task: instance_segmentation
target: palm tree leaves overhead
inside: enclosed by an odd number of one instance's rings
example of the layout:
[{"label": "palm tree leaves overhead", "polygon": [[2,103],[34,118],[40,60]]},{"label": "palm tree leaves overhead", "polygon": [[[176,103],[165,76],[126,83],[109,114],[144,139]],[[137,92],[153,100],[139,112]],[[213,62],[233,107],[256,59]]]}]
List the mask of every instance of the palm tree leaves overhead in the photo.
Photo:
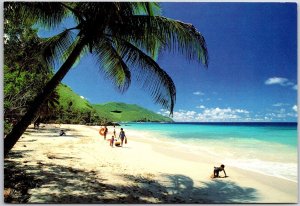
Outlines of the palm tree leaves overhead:
[{"label": "palm tree leaves overhead", "polygon": [[23,19],[29,18],[35,21],[41,25],[41,26],[45,26],[49,28],[52,28],[58,26],[66,16],[68,12],[68,11],[61,3],[57,2],[19,2],[15,3],[11,2],[6,3],[17,7],[18,7],[19,11],[20,14],[24,14],[19,18],[25,18]]},{"label": "palm tree leaves overhead", "polygon": [[132,5],[132,7],[133,5],[134,15],[146,15],[150,16],[161,15],[161,8],[160,8],[158,3],[156,2],[136,2],[136,3]]},{"label": "palm tree leaves overhead", "polygon": [[[155,62],[161,51],[165,50],[171,52],[179,52],[186,56],[188,60],[195,60],[205,66],[208,66],[208,54],[205,40],[201,33],[197,31],[193,25],[170,19],[160,16],[161,11],[157,3],[153,2],[61,2],[23,2],[21,7],[26,15],[44,24],[49,27],[57,26],[67,16],[71,14],[77,24],[75,28],[70,28],[53,37],[47,39],[44,45],[44,55],[48,63],[52,63],[60,59],[66,60],[78,43],[79,38],[85,43],[83,50],[75,59],[79,59],[83,52],[91,52],[104,73],[106,78],[111,79],[118,91],[123,92],[127,90],[131,82],[132,75],[143,88],[150,93],[155,102],[170,110],[172,115],[176,97],[176,89],[172,80],[166,72]],[[78,30],[74,34],[72,30]]]},{"label": "palm tree leaves overhead", "polygon": [[98,43],[98,44],[94,46],[94,50],[93,52],[99,64],[103,69],[99,71],[104,72],[106,77],[113,81],[118,90],[123,93],[123,92],[127,90],[131,82],[131,74],[129,70],[129,69],[111,43],[111,40],[107,38],[102,38]]},{"label": "palm tree leaves overhead", "polygon": [[137,82],[141,84],[142,88],[146,91],[150,93],[155,102],[160,104],[165,108],[170,109],[170,114],[172,114],[176,98],[176,88],[172,79],[154,60],[139,49],[130,43],[126,41],[118,40],[116,46],[118,51],[125,62],[130,65],[131,73],[135,75]]},{"label": "palm tree leaves overhead", "polygon": [[54,64],[55,60],[57,61],[58,60],[63,56],[66,51],[71,45],[73,41],[71,32],[70,30],[66,30],[55,36],[45,39],[45,43],[43,45],[44,49],[43,53],[44,57],[48,64]]},{"label": "palm tree leaves overhead", "polygon": [[[125,25],[116,25],[111,33],[115,33],[115,36],[122,36],[132,42],[136,45],[145,49],[148,53],[153,54],[153,42],[159,43],[161,48],[172,52],[177,51],[183,54],[190,60],[194,59],[200,62],[206,66],[208,65],[208,53],[205,40],[201,33],[199,33],[193,25],[174,20],[159,16],[134,16],[124,17],[126,21]],[[124,26],[130,29],[131,33],[124,33]]]}]

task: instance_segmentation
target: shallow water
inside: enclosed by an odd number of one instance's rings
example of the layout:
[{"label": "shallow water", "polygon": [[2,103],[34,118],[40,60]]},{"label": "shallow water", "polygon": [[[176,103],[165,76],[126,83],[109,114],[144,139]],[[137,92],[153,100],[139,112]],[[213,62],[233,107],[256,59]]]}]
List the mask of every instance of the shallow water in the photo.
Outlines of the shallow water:
[{"label": "shallow water", "polygon": [[221,160],[227,166],[233,166],[269,175],[275,176],[297,182],[297,146],[298,142],[297,133],[297,123],[205,123],[131,123],[122,125],[122,127],[129,129],[143,131],[144,136],[160,141],[162,140],[172,142],[186,151],[196,155],[200,152],[204,151]]}]

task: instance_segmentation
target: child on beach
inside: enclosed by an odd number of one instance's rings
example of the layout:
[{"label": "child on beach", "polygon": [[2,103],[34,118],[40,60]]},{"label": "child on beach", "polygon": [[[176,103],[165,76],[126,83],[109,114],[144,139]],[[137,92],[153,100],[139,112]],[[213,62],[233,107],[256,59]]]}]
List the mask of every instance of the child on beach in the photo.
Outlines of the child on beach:
[{"label": "child on beach", "polygon": [[223,171],[225,175],[224,177],[227,177],[226,173],[224,167],[225,169],[225,167],[222,163],[220,167],[214,167],[214,170],[212,176],[211,174],[211,178],[216,178],[220,177],[219,174],[220,171]]},{"label": "child on beach", "polygon": [[113,147],[114,141],[114,136],[112,136],[110,140],[110,146]]},{"label": "child on beach", "polygon": [[67,134],[63,131],[65,130],[61,130],[59,134],[59,136],[62,136]]}]

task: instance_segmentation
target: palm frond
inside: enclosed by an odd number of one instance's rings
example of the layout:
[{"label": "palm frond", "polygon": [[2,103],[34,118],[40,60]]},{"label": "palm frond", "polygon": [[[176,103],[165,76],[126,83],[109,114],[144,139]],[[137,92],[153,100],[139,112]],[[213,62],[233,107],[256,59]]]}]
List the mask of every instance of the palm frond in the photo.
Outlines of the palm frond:
[{"label": "palm frond", "polygon": [[[80,39],[78,36],[66,50],[65,50],[60,59],[61,59],[63,63],[64,62],[67,60],[71,53],[74,49],[78,43]],[[79,63],[81,58],[83,58],[84,55],[88,52],[88,48],[86,47],[84,47],[82,51],[78,57],[77,58],[75,62],[72,67],[72,68],[76,67]]]},{"label": "palm frond", "polygon": [[134,14],[137,15],[148,15],[150,16],[161,15],[161,10],[158,3],[156,2],[132,2],[131,5],[134,11]]},{"label": "palm frond", "polygon": [[99,71],[103,71],[106,77],[107,78],[114,82],[114,84],[118,90],[122,93],[126,91],[128,88],[131,82],[131,73],[126,65],[118,53],[113,46],[108,38],[103,38],[97,42],[99,43],[93,47],[93,53],[96,58],[97,61],[102,67],[104,69]]},{"label": "palm frond", "polygon": [[68,11],[61,3],[57,2],[14,2],[19,8],[20,14],[20,18],[29,18],[35,21],[41,25],[39,26],[45,26],[49,28],[52,28],[57,26],[61,23]]},{"label": "palm frond", "polygon": [[131,65],[130,69],[132,74],[134,74],[137,81],[145,91],[149,92],[155,102],[159,104],[170,111],[170,115],[174,114],[173,113],[174,106],[176,99],[176,88],[173,81],[169,75],[150,57],[142,51],[132,44],[124,40],[120,39],[116,39],[116,46],[117,50],[124,61],[129,65]]},{"label": "palm frond", "polygon": [[110,32],[111,34],[116,36],[120,36],[133,44],[138,47],[145,50],[149,54],[153,53],[153,42],[158,42],[160,48],[170,51],[177,51],[183,54],[190,60],[196,60],[202,64],[207,67],[208,63],[208,53],[205,40],[202,34],[196,30],[196,29],[193,25],[174,20],[159,16],[149,16],[142,15],[138,16],[123,17],[127,20],[122,25],[117,23]]},{"label": "palm frond", "polygon": [[47,63],[51,65],[55,65],[55,63],[64,57],[66,52],[70,47],[74,41],[72,33],[72,31],[68,29],[69,30],[66,30],[57,35],[50,38],[46,38],[44,43],[43,44],[43,55]]}]

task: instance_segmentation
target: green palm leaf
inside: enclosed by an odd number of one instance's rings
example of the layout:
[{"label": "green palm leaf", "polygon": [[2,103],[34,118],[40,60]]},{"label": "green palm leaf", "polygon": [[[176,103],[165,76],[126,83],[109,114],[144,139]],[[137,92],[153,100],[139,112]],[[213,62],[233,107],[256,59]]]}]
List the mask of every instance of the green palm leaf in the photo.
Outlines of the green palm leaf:
[{"label": "green palm leaf", "polygon": [[155,102],[160,104],[165,108],[170,110],[170,115],[174,114],[173,113],[174,106],[176,99],[176,88],[173,81],[169,75],[149,56],[132,44],[124,40],[120,39],[116,39],[116,46],[117,50],[122,58],[130,67],[131,72],[135,77],[137,81],[142,87],[145,91],[149,92]]},{"label": "green palm leaf", "polygon": [[161,15],[161,9],[158,4],[157,2],[136,2],[135,4],[131,4],[131,7],[132,5],[134,11],[134,15],[148,15],[150,16]]},{"label": "green palm leaf", "polygon": [[[75,47],[78,43],[80,39],[78,36],[66,50],[61,57],[62,62],[65,62],[70,55],[72,51],[73,51]],[[86,47],[85,46],[83,50],[80,54],[76,59],[75,63],[73,64],[72,68],[74,68],[79,64],[81,57],[82,59],[84,55],[88,53],[88,48]]]},{"label": "green palm leaf", "polygon": [[113,46],[108,38],[104,38],[100,40],[99,40],[97,45],[94,46],[94,48],[93,53],[96,58],[98,63],[102,66],[103,70],[99,70],[105,73],[106,78],[107,78],[114,82],[114,84],[118,90],[122,93],[127,90],[131,82],[131,74],[128,67],[127,66],[117,52]]},{"label": "green palm leaf", "polygon": [[62,21],[65,17],[68,11],[61,3],[57,2],[18,2],[15,6],[19,7],[20,13],[21,14],[23,15],[19,17],[24,19],[29,18],[37,22],[40,26],[44,26],[48,28],[52,28],[58,26]]},{"label": "green palm leaf", "polygon": [[45,41],[42,46],[43,46],[43,55],[47,63],[51,65],[56,65],[54,64],[60,61],[58,60],[64,59],[62,58],[66,55],[65,53],[70,50],[70,47],[74,41],[73,37],[72,32],[71,30],[66,30],[55,36],[50,38],[46,38]]},{"label": "green palm leaf", "polygon": [[[205,40],[201,33],[197,31],[193,25],[174,20],[159,16],[145,16],[141,15],[137,16],[124,17],[126,20],[124,24],[120,25],[117,22],[115,26],[111,27],[112,29],[109,33],[115,36],[120,36],[140,48],[144,49],[148,54],[152,54],[156,52],[157,48],[153,47],[153,42],[157,42],[158,46],[162,49],[170,51],[177,51],[183,54],[190,60],[194,59],[202,63],[207,67],[208,63],[208,53]],[[129,28],[125,31],[124,33],[124,28]]]}]

